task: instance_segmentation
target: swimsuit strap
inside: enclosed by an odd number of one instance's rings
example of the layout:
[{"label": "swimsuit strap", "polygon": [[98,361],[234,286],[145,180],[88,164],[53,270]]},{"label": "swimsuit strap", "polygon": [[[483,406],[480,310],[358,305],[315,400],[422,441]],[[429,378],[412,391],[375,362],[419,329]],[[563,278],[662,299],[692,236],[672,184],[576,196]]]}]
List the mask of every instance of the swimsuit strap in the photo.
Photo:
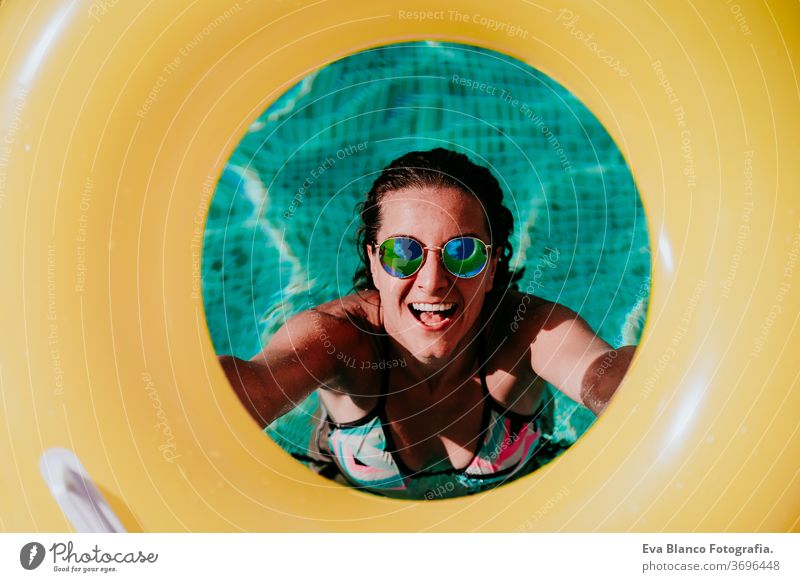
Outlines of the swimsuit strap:
[{"label": "swimsuit strap", "polygon": [[[383,417],[386,400],[388,395],[390,375],[390,369],[388,366],[383,368],[381,375],[381,383],[378,402],[375,409],[379,416]],[[387,333],[381,337],[381,343],[380,356],[384,362],[390,361],[389,358],[390,345]]]},{"label": "swimsuit strap", "polygon": [[479,363],[480,362],[478,371],[483,392],[484,398],[490,395],[486,381],[487,354],[486,342],[484,333],[481,331],[478,335],[477,343]]}]

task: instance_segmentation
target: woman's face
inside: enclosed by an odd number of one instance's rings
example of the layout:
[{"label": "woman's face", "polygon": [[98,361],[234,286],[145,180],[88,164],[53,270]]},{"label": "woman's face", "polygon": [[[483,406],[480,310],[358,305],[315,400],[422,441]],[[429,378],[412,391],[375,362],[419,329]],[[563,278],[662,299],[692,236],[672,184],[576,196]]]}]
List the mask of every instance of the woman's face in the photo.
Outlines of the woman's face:
[{"label": "woman's face", "polygon": [[[391,337],[421,362],[432,363],[449,360],[473,337],[471,333],[478,320],[486,293],[491,290],[496,264],[496,253],[493,247],[490,252],[491,259],[485,270],[471,279],[455,277],[443,266],[439,250],[426,251],[425,261],[419,271],[411,277],[402,279],[391,276],[381,266],[377,247],[369,251],[373,280],[380,293],[385,329]],[[461,236],[475,236],[487,244],[491,244],[484,211],[477,199],[457,189],[425,187],[403,189],[385,195],[380,204],[382,223],[377,234],[377,246],[389,237],[405,235],[413,237],[427,247],[441,247],[451,239]],[[445,317],[432,306],[448,307]]]}]

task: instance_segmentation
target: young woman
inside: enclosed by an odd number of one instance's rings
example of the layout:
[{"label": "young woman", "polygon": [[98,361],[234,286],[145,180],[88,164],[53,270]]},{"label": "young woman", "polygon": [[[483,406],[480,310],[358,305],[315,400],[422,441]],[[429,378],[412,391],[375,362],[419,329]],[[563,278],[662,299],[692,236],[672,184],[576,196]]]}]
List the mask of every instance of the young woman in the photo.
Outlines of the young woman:
[{"label": "young woman", "polygon": [[319,472],[368,491],[394,497],[424,499],[472,494],[526,474],[539,466],[537,456],[544,444],[542,398],[546,381],[599,415],[613,395],[633,356],[633,345],[612,350],[577,314],[563,306],[517,291],[510,268],[512,215],[503,205],[503,191],[488,169],[472,163],[465,155],[443,149],[405,154],[383,170],[362,204],[358,248],[363,263],[355,277],[357,292],[301,313],[288,320],[260,353],[249,361],[221,355],[222,367],[243,403],[263,427],[290,410],[317,389],[322,414],[309,454]]}]

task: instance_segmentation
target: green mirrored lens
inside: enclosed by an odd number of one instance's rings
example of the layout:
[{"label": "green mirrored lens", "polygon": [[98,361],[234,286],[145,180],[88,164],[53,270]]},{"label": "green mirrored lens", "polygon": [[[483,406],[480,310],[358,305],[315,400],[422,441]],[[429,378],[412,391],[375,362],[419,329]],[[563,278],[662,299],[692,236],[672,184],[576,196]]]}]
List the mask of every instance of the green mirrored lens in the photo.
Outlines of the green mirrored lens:
[{"label": "green mirrored lens", "polygon": [[443,258],[446,268],[453,274],[459,277],[468,278],[476,276],[483,270],[487,263],[488,259],[488,250],[486,246],[480,239],[469,237],[463,237],[450,240],[443,249]]},{"label": "green mirrored lens", "polygon": [[419,270],[423,260],[423,250],[421,244],[412,239],[403,237],[395,237],[397,238],[388,239],[381,244],[380,251],[381,262],[386,272],[392,276],[402,278],[411,276]]}]

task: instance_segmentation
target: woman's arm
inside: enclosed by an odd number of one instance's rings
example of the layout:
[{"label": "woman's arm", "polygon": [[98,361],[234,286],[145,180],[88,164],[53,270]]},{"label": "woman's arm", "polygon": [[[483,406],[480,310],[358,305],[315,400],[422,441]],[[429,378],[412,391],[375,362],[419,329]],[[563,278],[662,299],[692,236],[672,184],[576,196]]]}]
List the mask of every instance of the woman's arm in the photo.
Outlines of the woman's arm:
[{"label": "woman's arm", "polygon": [[337,345],[345,346],[358,341],[356,328],[347,320],[312,309],[296,315],[277,331],[263,351],[248,361],[227,355],[220,356],[219,360],[231,385],[241,401],[256,421],[263,427],[295,407],[316,388],[336,383],[340,380],[341,360],[330,353],[330,347]]},{"label": "woman's arm", "polygon": [[531,362],[534,371],[573,400],[582,404],[598,415],[602,412],[615,392],[628,368],[635,350],[635,346],[625,346],[615,350],[596,335],[584,320],[570,309],[556,303],[546,303],[537,309],[530,319],[532,338],[530,346]]}]

